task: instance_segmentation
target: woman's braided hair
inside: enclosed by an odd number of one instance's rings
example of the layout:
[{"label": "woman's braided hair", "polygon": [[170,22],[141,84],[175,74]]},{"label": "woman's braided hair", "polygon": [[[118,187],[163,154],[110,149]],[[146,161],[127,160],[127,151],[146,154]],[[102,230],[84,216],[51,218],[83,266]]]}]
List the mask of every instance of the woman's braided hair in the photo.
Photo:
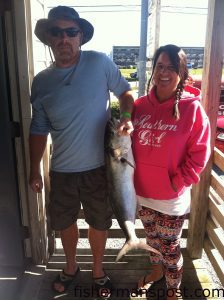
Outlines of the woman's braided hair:
[{"label": "woman's braided hair", "polygon": [[180,116],[178,105],[179,102],[184,89],[186,79],[188,78],[187,59],[186,55],[182,49],[176,45],[168,44],[169,45],[162,46],[157,49],[154,55],[152,62],[152,73],[149,79],[147,86],[147,95],[149,92],[150,87],[157,61],[161,53],[166,53],[168,56],[174,68],[175,72],[179,75],[180,79],[176,89],[174,106],[173,109],[173,117],[177,120],[179,120]]}]

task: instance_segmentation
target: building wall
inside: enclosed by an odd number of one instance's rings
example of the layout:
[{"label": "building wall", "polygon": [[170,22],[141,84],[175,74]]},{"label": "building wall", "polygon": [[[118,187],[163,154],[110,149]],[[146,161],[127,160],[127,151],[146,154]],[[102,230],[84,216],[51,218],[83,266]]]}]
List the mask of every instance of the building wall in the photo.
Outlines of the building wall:
[{"label": "building wall", "polygon": [[49,56],[48,47],[43,45],[43,43],[39,41],[39,39],[35,36],[34,31],[37,20],[43,18],[47,17],[46,14],[46,1],[44,0],[32,0],[31,3],[31,11],[32,31],[32,38],[33,50],[34,70],[34,76],[49,65]]},{"label": "building wall", "polygon": [[182,47],[187,56],[188,68],[203,68],[204,54],[204,47]]},{"label": "building wall", "polygon": [[[207,18],[208,8],[208,0],[201,1],[185,0],[180,1],[164,0],[152,0],[149,9],[148,32],[148,36],[147,57],[152,58],[155,51],[159,46],[167,44],[175,44],[179,46],[194,49],[204,47],[205,43],[205,35]],[[197,59],[201,61],[201,58]],[[200,61],[199,65],[201,65]]]},{"label": "building wall", "polygon": [[139,55],[139,46],[113,46],[112,58],[116,65],[121,68],[124,67],[128,68],[132,67],[136,67]]}]

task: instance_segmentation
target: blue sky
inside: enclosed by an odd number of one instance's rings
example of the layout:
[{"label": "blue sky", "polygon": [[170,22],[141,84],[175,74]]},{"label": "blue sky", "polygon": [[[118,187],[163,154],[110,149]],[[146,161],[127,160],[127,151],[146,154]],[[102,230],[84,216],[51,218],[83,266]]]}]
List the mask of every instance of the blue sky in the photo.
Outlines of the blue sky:
[{"label": "blue sky", "polygon": [[[138,46],[140,42],[140,36],[141,0],[45,0],[48,8],[59,5],[64,5],[73,6],[79,13],[81,17],[86,19],[92,23],[95,29],[94,37],[90,42],[83,46],[83,49],[92,49],[104,52],[109,54],[113,46]],[[207,14],[207,0],[161,0],[162,4],[161,16],[160,39],[160,45],[169,43],[173,43],[182,46],[194,47],[199,46],[203,47],[205,39]]]}]

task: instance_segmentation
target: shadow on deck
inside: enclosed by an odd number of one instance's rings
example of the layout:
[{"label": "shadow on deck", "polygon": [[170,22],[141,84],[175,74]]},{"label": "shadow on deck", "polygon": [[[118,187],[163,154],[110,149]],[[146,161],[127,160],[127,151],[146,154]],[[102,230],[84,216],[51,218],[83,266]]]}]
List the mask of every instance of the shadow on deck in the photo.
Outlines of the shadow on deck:
[{"label": "shadow on deck", "polygon": [[[15,269],[2,269],[0,272],[0,300],[51,300],[55,299],[66,300],[79,299],[83,300],[88,299],[97,299],[96,294],[92,282],[92,256],[87,239],[87,227],[84,221],[79,220],[80,236],[77,252],[77,260],[81,270],[77,285],[72,285],[67,293],[59,295],[54,293],[51,289],[52,282],[59,272],[65,265],[65,258],[59,238],[55,239],[56,252],[51,256],[47,266],[42,265],[36,266],[30,264],[24,273]],[[165,299],[166,292],[165,279],[153,285],[146,295],[137,295],[136,290],[138,278],[150,272],[150,264],[148,254],[142,250],[137,250],[130,252],[117,263],[114,262],[118,251],[124,243],[123,233],[114,219],[113,225],[109,232],[104,260],[104,268],[107,274],[109,275],[114,286],[114,290],[111,299],[121,300],[140,299],[161,300]],[[209,271],[207,258],[204,254],[201,259],[192,260],[189,256],[186,247],[187,220],[186,222],[181,241],[182,252],[184,259],[184,271],[181,289],[180,291],[183,296],[178,299],[224,299],[224,290],[213,281],[213,277]],[[144,232],[140,221],[136,219],[136,228],[137,234],[140,238],[144,238]],[[1,277],[5,279],[1,281]]]},{"label": "shadow on deck", "polygon": [[[93,287],[91,274],[92,258],[91,251],[87,248],[79,248],[77,254],[77,258],[81,271],[77,285],[72,285],[67,293],[60,295],[54,294],[51,290],[51,283],[58,273],[65,266],[65,258],[62,249],[58,249],[51,258],[46,268],[43,266],[37,266],[30,269],[30,272],[24,274],[22,282],[22,287],[20,291],[20,296],[16,299],[23,300],[46,300],[61,299],[66,300],[83,299],[96,299],[96,292]],[[111,249],[106,248],[104,262],[104,267],[113,282],[114,287],[113,296],[109,299],[119,299],[123,300],[132,299],[147,299],[154,300],[159,299],[161,300],[166,299],[166,289],[164,280],[154,285],[147,293],[147,295],[136,295],[136,284],[139,278],[145,274],[150,270],[150,265],[147,253],[140,251],[134,251],[123,257],[120,262],[115,263],[115,259],[119,248]],[[184,272],[182,286],[181,285],[182,297],[179,299],[223,299],[223,291],[215,290],[215,285],[212,281],[212,278],[207,269],[206,262],[202,259],[193,260],[189,258],[186,248],[182,248],[182,252],[184,257]]]}]

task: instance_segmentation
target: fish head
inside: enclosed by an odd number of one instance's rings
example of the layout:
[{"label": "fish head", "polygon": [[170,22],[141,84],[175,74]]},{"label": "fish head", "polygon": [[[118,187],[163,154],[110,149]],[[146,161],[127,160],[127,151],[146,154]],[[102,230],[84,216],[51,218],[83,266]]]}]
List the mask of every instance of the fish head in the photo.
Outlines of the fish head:
[{"label": "fish head", "polygon": [[131,140],[130,136],[119,135],[117,129],[120,121],[114,118],[112,118],[107,122],[106,126],[105,135],[105,148],[107,153],[109,152],[113,157],[118,158],[125,155],[130,149],[131,147]]}]

